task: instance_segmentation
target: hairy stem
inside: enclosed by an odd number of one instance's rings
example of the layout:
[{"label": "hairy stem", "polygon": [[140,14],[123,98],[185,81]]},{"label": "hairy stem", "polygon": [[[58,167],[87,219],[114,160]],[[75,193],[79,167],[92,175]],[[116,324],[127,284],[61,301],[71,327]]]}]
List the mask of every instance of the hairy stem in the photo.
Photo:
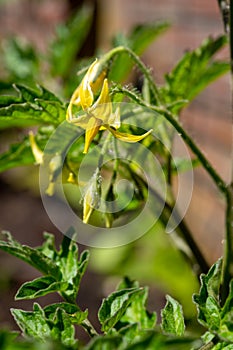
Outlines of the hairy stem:
[{"label": "hairy stem", "polygon": [[[141,70],[148,81],[151,90],[157,102],[157,106],[151,105],[147,103],[139,97],[132,93],[133,100],[137,99],[137,103],[152,110],[161,114],[169,121],[192,151],[198,158],[200,162],[220,191],[224,195],[226,202],[226,235],[224,252],[222,280],[222,290],[221,294],[222,300],[223,303],[229,292],[229,283],[233,275],[233,261],[232,257],[233,241],[233,227],[232,188],[225,183],[225,182],[213,167],[201,150],[170,111],[162,104],[160,95],[157,87],[152,77],[150,72],[140,59],[133,51],[126,47],[121,46],[112,50],[106,55],[104,57],[105,63],[115,55],[121,52],[127,52]],[[229,17],[230,25],[229,24],[230,32],[230,40],[231,62],[231,68],[233,73],[233,39],[231,26],[233,17],[233,10],[231,5],[228,9],[230,13]],[[223,3],[228,6],[230,2],[227,0],[219,0],[220,7]],[[128,90],[127,94],[129,97],[130,93]]]},{"label": "hairy stem", "polygon": [[192,266],[198,265],[198,269],[194,268],[198,276],[202,273],[207,273],[209,269],[209,266],[197,244],[196,243],[193,238],[193,234],[191,232],[184,219],[182,219],[177,211],[174,211],[174,207],[168,203],[164,201],[154,188],[153,188],[140,177],[140,181],[144,182],[145,186],[149,186],[149,190],[153,195],[156,199],[159,202],[164,203],[164,206],[164,208],[161,214],[161,220],[164,226],[166,227],[171,214],[176,224],[175,230],[178,235],[186,244],[190,250],[191,256],[186,254]]},{"label": "hairy stem", "polygon": [[[231,256],[233,248],[232,215],[232,191],[231,189],[216,171],[211,164],[204,154],[178,121],[169,110],[162,106],[156,106],[148,104],[137,95],[130,91],[124,88],[115,88],[115,91],[121,92],[142,106],[143,106],[161,114],[169,121],[192,151],[197,157],[202,165],[214,182],[219,190],[224,196],[226,200],[226,236],[224,254],[224,262],[222,282],[222,298],[224,301],[229,291],[229,284],[230,280],[233,276],[233,262]],[[192,246],[189,247],[193,250]]]},{"label": "hairy stem", "polygon": [[135,63],[142,72],[148,81],[150,88],[158,104],[161,104],[161,99],[158,88],[157,87],[152,77],[151,72],[141,60],[138,55],[135,54],[130,48],[122,46],[118,46],[110,51],[101,58],[98,72],[96,74],[97,77],[101,72],[102,71],[104,66],[108,65],[111,60],[114,56],[124,52],[128,53],[129,56]]}]

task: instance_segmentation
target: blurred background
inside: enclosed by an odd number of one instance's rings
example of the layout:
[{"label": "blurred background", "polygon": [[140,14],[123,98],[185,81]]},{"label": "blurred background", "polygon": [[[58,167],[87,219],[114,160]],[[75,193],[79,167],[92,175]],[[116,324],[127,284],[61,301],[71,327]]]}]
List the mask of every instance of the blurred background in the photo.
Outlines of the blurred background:
[{"label": "blurred background", "polygon": [[[33,73],[39,83],[59,94],[66,78],[65,71],[49,77],[45,60],[42,74],[38,75],[37,61],[31,59],[37,50],[42,57],[47,55],[50,43],[58,35],[57,26],[64,25],[74,13],[84,5],[89,6],[88,26],[84,27],[86,39],[80,46],[76,54],[77,59],[87,59],[99,52],[105,52],[110,49],[113,38],[117,35],[127,35],[135,25],[151,21],[167,21],[171,25],[143,54],[143,61],[153,69],[153,73],[157,83],[162,85],[164,73],[169,72],[185,51],[196,48],[206,37],[220,35],[224,31],[217,1],[205,0],[165,0],[98,0],[94,1],[62,0],[0,0],[0,44],[1,48],[0,67],[0,81],[18,80],[30,83]],[[164,293],[169,293],[183,303],[186,318],[191,320],[195,311],[191,301],[191,295],[198,287],[197,281],[185,259],[174,247],[172,240],[158,224],[155,232],[150,232],[136,242],[124,247],[110,250],[92,249],[90,268],[84,278],[80,292],[80,305],[91,310],[90,319],[96,324],[96,311],[99,307],[101,298],[111,291],[121,276],[126,275],[138,279],[142,283],[150,286],[149,308],[159,310],[164,303]],[[200,94],[182,114],[182,124],[194,138],[217,170],[226,181],[230,181],[232,141],[231,128],[231,112],[229,75],[224,75]],[[47,231],[56,234],[58,245],[63,236],[50,221],[41,202],[38,189],[38,177],[34,168],[27,167],[10,170],[2,174],[0,178],[1,199],[0,204],[0,229],[8,230],[22,243],[34,246],[42,244],[42,232]],[[222,254],[222,244],[224,229],[224,202],[209,178],[201,168],[195,168],[194,189],[186,219],[195,234],[195,239],[210,265]],[[5,253],[0,253],[0,324],[16,328],[9,311],[10,306],[31,309],[31,302],[14,302],[14,295],[18,287],[25,281],[37,276],[34,270]],[[0,132],[1,151],[6,150],[9,142],[20,140],[23,130],[8,129]],[[77,81],[75,70],[69,88],[62,92],[67,101]],[[52,294],[51,297],[39,300],[42,305],[60,299]],[[25,66],[17,63],[19,51],[24,54]],[[226,48],[220,55],[223,59],[228,60],[229,53]],[[6,74],[10,69],[11,77]],[[185,182],[183,186],[185,192]]]}]

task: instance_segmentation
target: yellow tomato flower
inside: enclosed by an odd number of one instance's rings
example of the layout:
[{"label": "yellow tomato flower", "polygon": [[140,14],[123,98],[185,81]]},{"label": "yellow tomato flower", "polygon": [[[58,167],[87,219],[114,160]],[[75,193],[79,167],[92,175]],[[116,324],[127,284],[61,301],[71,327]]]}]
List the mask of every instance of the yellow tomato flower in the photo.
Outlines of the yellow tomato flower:
[{"label": "yellow tomato flower", "polygon": [[29,133],[29,140],[33,156],[34,156],[35,160],[35,164],[42,164],[43,162],[43,152],[38,146],[35,140],[35,137],[33,132],[31,130]]},{"label": "yellow tomato flower", "polygon": [[[152,129],[142,135],[131,135],[126,133],[122,133],[116,130],[120,127],[120,112],[118,107],[113,113],[112,103],[110,98],[108,80],[106,77],[106,69],[99,73],[99,63],[96,59],[89,68],[81,83],[74,92],[71,98],[67,111],[67,115],[66,117],[67,121],[72,123],[86,130],[85,135],[85,144],[83,153],[87,153],[91,143],[99,131],[100,130],[107,129],[117,138],[123,141],[133,143],[141,140],[151,133]],[[73,105],[80,106],[85,113],[77,117],[73,116],[72,111]],[[99,96],[95,102],[95,93],[96,95],[101,88]]]}]

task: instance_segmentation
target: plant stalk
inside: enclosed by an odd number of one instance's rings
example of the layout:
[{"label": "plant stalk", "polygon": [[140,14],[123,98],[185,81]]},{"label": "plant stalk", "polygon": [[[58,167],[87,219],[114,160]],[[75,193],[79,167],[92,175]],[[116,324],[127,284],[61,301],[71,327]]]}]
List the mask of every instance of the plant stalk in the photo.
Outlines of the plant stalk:
[{"label": "plant stalk", "polygon": [[[232,257],[233,247],[233,216],[232,201],[233,203],[232,195],[233,191],[231,186],[228,186],[225,182],[213,167],[198,146],[184,129],[177,119],[173,115],[161,102],[161,98],[157,87],[151,75],[150,71],[133,51],[126,47],[120,46],[110,51],[105,57],[105,59],[110,60],[115,55],[121,52],[127,52],[141,70],[147,79],[153,94],[157,102],[158,106],[150,105],[136,95],[137,102],[141,105],[161,114],[169,121],[192,151],[198,158],[203,167],[212,179],[221,193],[224,195],[226,203],[226,231],[223,263],[221,296],[223,304],[229,292],[229,283],[233,275],[233,261]],[[230,38],[231,66],[231,72],[233,77],[233,37],[231,25],[233,22],[233,10],[232,6],[229,6]],[[219,4],[222,6],[223,1],[227,5],[229,5],[229,0],[219,0]],[[135,94],[132,93],[133,100],[135,100]],[[130,92],[128,91],[127,95],[130,96]]]}]

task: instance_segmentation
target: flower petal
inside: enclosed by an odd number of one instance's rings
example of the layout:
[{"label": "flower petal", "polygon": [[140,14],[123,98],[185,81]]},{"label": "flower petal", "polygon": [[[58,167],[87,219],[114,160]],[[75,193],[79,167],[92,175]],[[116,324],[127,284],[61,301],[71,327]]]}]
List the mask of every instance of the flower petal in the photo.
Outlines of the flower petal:
[{"label": "flower petal", "polygon": [[121,108],[117,107],[115,112],[111,114],[111,115],[108,121],[108,124],[114,128],[117,129],[119,128],[121,124],[120,117],[120,109]]},{"label": "flower petal", "polygon": [[[97,62],[97,58],[91,65],[89,68],[82,81],[79,88],[78,89],[78,96],[76,93],[76,98],[73,99],[73,103],[79,96],[79,98],[76,102],[76,104],[80,102],[81,105],[83,109],[85,109],[89,107],[93,104],[94,98],[94,96],[91,85],[91,82],[93,78],[92,76],[93,74],[93,70],[95,69]],[[75,97],[74,94],[73,97]]]},{"label": "flower petal", "polygon": [[81,84],[79,92],[79,95],[80,103],[83,109],[85,109],[91,106],[94,100],[94,96],[88,80],[84,78],[84,79]]},{"label": "flower petal", "polygon": [[90,116],[88,114],[84,114],[84,115],[79,116],[76,118],[72,118],[71,122],[75,125],[80,127],[84,129],[87,129],[89,120],[90,120]]},{"label": "flower petal", "polygon": [[90,118],[86,127],[85,140],[85,144],[83,153],[86,154],[88,151],[90,145],[92,141],[97,134],[100,128],[101,123],[102,122],[94,117],[90,117]]},{"label": "flower petal", "polygon": [[90,109],[90,113],[97,118],[103,121],[103,123],[109,124],[109,118],[111,117],[112,113],[112,105],[109,94],[108,81],[106,78],[104,81],[100,95],[97,100]]},{"label": "flower petal", "polygon": [[132,143],[138,142],[140,141],[149,135],[153,130],[154,129],[149,130],[149,131],[142,135],[133,135],[126,133],[122,133],[118,131],[111,127],[105,125],[108,130],[117,138],[122,141]]},{"label": "flower petal", "polygon": [[42,164],[43,162],[43,152],[38,146],[35,140],[35,137],[33,132],[31,130],[29,133],[29,140],[32,152],[36,162],[35,164]]}]

